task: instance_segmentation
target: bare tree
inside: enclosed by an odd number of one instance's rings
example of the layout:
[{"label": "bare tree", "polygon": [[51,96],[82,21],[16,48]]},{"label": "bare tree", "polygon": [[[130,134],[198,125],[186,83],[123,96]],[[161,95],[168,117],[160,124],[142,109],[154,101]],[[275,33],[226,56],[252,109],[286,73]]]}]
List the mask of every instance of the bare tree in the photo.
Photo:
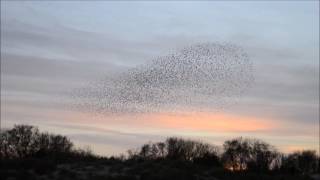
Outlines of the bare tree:
[{"label": "bare tree", "polygon": [[316,172],[319,170],[318,163],[318,158],[315,151],[306,150],[304,151],[299,151],[292,153],[287,156],[283,158],[282,169],[283,170],[294,174],[296,173],[307,174]]},{"label": "bare tree", "polygon": [[159,155],[162,159],[166,154],[167,153],[165,147],[166,149],[166,144],[162,142],[158,142],[160,143],[157,143],[157,146],[159,151]]},{"label": "bare tree", "polygon": [[14,153],[11,155],[15,156],[15,155],[20,158],[23,158],[29,155],[34,154],[37,150],[37,139],[39,135],[39,131],[38,128],[32,126],[26,125],[15,125],[14,128],[8,131],[8,139],[10,146],[14,149]]},{"label": "bare tree", "polygon": [[260,140],[250,140],[251,148],[251,159],[248,164],[248,168],[251,170],[260,171],[267,171],[275,167],[277,162],[276,161],[280,159],[278,158],[279,154],[275,149],[275,148],[267,143]]},{"label": "bare tree", "polygon": [[73,147],[73,144],[67,137],[59,135],[50,135],[50,151],[52,151],[54,153],[63,153],[70,152],[72,147]]},{"label": "bare tree", "polygon": [[46,133],[40,133],[37,127],[26,125],[15,125],[12,129],[5,131],[1,132],[1,140],[0,144],[1,150],[1,157],[12,158],[24,158],[28,156],[32,156],[36,155],[39,156],[43,156],[48,154],[52,154],[61,153],[71,152],[73,145],[71,141],[67,137],[59,135],[55,135]]},{"label": "bare tree", "polygon": [[224,152],[223,157],[225,164],[226,168],[233,170],[243,170],[247,169],[247,164],[249,161],[251,157],[251,153],[252,149],[251,150],[250,144],[248,140],[241,137],[239,138],[238,138],[226,141],[223,146],[224,148]]},{"label": "bare tree", "polygon": [[12,146],[10,145],[10,141],[8,131],[1,131],[0,134],[0,159],[3,158],[9,158],[14,154],[14,150]]},{"label": "bare tree", "polygon": [[149,144],[145,144],[141,147],[140,154],[139,152],[140,157],[142,157],[144,159],[149,159],[150,158],[151,148]]}]

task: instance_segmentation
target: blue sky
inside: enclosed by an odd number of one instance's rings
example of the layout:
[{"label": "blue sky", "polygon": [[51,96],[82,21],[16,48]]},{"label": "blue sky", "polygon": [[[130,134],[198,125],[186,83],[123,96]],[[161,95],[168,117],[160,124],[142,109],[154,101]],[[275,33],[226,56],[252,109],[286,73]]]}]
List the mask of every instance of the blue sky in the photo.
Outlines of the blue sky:
[{"label": "blue sky", "polygon": [[[254,2],[250,1],[234,2],[197,2],[193,1],[179,2],[158,1],[154,2],[137,1],[131,2],[124,1],[118,2],[78,2],[62,1],[56,2],[44,1],[15,2],[3,1],[1,5],[1,124],[5,127],[10,127],[16,123],[28,123],[37,125],[41,128],[69,135],[81,144],[91,144],[100,153],[110,154],[128,148],[127,144],[135,146],[142,142],[159,138],[169,134],[175,134],[176,130],[150,127],[143,124],[132,129],[132,121],[126,116],[117,121],[110,119],[101,122],[97,117],[81,116],[79,122],[76,110],[68,108],[72,101],[69,96],[70,91],[100,80],[115,73],[123,71],[190,44],[202,42],[229,42],[243,47],[250,56],[255,68],[255,86],[240,99],[237,105],[225,110],[225,114],[233,114],[240,116],[271,119],[282,126],[266,131],[232,133],[228,132],[211,133],[187,131],[176,135],[204,138],[211,142],[219,142],[230,136],[248,135],[272,141],[283,149],[314,148],[319,140],[316,136],[319,130],[315,128],[319,119],[319,1],[286,1],[276,2],[272,1]],[[93,121],[96,127],[103,126],[112,136],[97,131],[103,142],[109,142],[112,151],[104,152],[100,141],[92,143],[95,131],[89,128]],[[143,131],[147,132],[139,142],[132,135]],[[122,133],[124,143],[116,143],[118,135],[115,131]]]}]

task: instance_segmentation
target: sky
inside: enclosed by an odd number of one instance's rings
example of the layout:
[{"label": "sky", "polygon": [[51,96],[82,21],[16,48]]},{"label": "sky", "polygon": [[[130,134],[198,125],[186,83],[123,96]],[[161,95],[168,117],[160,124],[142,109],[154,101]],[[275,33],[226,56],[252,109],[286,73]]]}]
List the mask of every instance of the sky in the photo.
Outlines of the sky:
[{"label": "sky", "polygon": [[[16,124],[31,124],[37,126],[42,130],[66,135],[80,147],[90,146],[96,153],[103,155],[118,155],[149,141],[160,141],[169,136],[180,136],[220,145],[226,140],[238,136],[259,138],[274,145],[283,152],[290,152],[303,149],[318,149],[319,141],[319,1],[268,1],[256,2],[248,1],[236,2],[178,1],[174,2],[162,1],[147,2],[143,1],[97,1],[93,2],[85,1],[46,1],[42,2],[36,1],[1,1],[1,128],[9,128]],[[119,114],[100,114],[74,108],[75,103],[72,94],[77,90],[99,82],[103,79],[149,62],[156,57],[165,55],[182,47],[202,42],[231,43],[240,46],[247,52],[253,65],[254,84],[232,105],[217,111],[179,112],[160,112],[133,114],[129,113]]]}]

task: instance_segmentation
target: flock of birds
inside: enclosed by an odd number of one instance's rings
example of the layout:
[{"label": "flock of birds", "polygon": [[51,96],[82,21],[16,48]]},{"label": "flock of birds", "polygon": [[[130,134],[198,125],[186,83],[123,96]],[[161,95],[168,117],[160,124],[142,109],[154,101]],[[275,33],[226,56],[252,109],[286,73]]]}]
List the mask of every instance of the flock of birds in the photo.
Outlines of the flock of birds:
[{"label": "flock of birds", "polygon": [[248,56],[240,47],[230,44],[206,43],[202,43],[183,48],[181,50],[165,56],[158,57],[149,62],[127,70],[112,77],[107,77],[102,81],[87,88],[82,89],[77,93],[77,97],[82,100],[78,103],[79,107],[99,113],[134,113],[157,112],[172,112],[184,110],[193,111],[213,110],[220,109],[233,102],[251,85],[253,81],[252,64]]}]

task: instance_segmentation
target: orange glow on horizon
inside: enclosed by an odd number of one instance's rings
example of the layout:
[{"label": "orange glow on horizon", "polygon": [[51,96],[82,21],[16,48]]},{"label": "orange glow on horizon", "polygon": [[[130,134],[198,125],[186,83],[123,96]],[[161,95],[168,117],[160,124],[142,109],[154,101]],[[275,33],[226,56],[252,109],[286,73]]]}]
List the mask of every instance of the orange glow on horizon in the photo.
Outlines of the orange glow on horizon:
[{"label": "orange glow on horizon", "polygon": [[[263,119],[255,117],[249,117],[219,112],[199,112],[193,113],[189,112],[171,113],[160,113],[128,115],[124,114],[120,115],[118,114],[108,115],[96,114],[73,111],[61,111],[57,112],[53,111],[43,111],[41,115],[45,118],[48,116],[55,119],[55,123],[63,123],[94,126],[101,127],[109,127],[106,129],[111,129],[114,127],[124,127],[140,129],[157,129],[176,130],[203,131],[226,132],[248,132],[263,131],[280,128],[281,124],[274,120],[270,119]],[[33,109],[29,109],[26,111],[30,112]],[[15,110],[19,110],[16,106]],[[27,109],[21,109],[22,111]]]},{"label": "orange glow on horizon", "polygon": [[82,122],[86,124],[85,122],[90,122],[91,125],[99,125],[100,127],[107,123],[109,127],[114,126],[125,126],[133,128],[156,129],[176,130],[197,131],[231,132],[233,133],[242,132],[247,132],[264,131],[278,128],[280,124],[273,120],[229,114],[220,112],[203,112],[191,113],[186,112],[177,114],[167,113],[140,114],[136,115],[100,115],[80,114],[76,115],[68,120],[74,119],[74,121],[79,123]]},{"label": "orange glow on horizon", "polygon": [[[304,149],[315,149],[319,153],[317,146],[319,132],[300,124],[294,124],[290,121],[281,121],[281,119],[263,118],[252,116],[246,116],[224,112],[193,112],[163,113],[117,114],[100,114],[76,111],[68,109],[61,110],[44,108],[39,111],[39,108],[20,106],[5,105],[8,109],[6,113],[2,113],[2,118],[13,114],[21,114],[27,117],[22,123],[39,126],[41,130],[58,133],[66,135],[73,134],[96,134],[109,136],[114,131],[129,137],[132,134],[137,134],[162,136],[166,137],[171,135],[195,137],[202,137],[211,141],[214,137],[214,142],[221,141],[238,136],[248,136],[265,140],[271,144],[275,145],[278,149],[286,153]],[[9,127],[22,122],[12,120],[5,123],[4,127]]]},{"label": "orange glow on horizon", "polygon": [[210,113],[203,112],[199,113],[195,113],[183,115],[158,114],[154,114],[145,116],[143,121],[146,125],[155,126],[162,128],[192,130],[214,131],[217,132],[234,132],[251,131],[268,130],[276,127],[276,124],[270,120],[261,119],[250,117],[246,117],[234,115],[223,113]]}]

